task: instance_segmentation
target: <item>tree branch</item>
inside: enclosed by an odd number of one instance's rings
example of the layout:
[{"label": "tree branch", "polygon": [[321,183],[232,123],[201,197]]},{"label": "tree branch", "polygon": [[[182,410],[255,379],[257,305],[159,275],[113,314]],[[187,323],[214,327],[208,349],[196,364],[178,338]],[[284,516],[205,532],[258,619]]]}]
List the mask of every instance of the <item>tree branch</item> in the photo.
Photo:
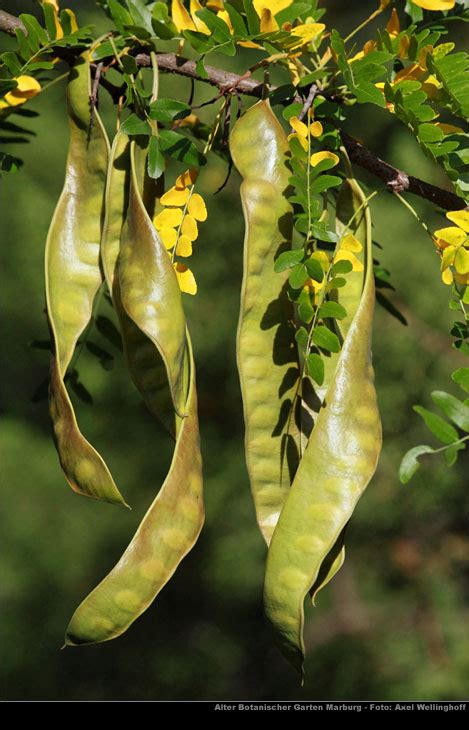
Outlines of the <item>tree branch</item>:
[{"label": "tree branch", "polygon": [[[458,210],[466,207],[466,201],[455,194],[409,175],[385,162],[344,131],[341,131],[341,137],[351,161],[385,182],[391,192],[409,192],[421,197],[446,210]],[[207,76],[203,77],[197,72],[196,63],[172,53],[159,53],[157,57],[160,70],[188,77],[192,79],[208,83],[216,87],[223,93],[234,91],[261,99],[264,84],[246,74],[242,76],[207,65],[206,70]],[[26,30],[21,20],[0,9],[0,30],[14,36],[16,29]],[[137,65],[144,67],[152,65],[149,55],[141,53],[136,56]],[[271,92],[275,88],[270,86]]]},{"label": "tree branch", "polygon": [[0,30],[5,32],[9,34],[15,36],[15,30],[19,29],[26,33],[25,27],[22,21],[18,18],[10,14],[5,11],[0,10]]}]

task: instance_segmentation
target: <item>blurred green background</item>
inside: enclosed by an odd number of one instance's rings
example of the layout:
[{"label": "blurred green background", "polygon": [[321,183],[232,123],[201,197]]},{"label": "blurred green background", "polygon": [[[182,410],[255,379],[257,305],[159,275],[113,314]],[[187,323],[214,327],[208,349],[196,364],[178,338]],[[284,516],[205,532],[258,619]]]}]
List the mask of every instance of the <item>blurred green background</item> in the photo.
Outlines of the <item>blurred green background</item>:
[{"label": "blurred green background", "polygon": [[[207,509],[206,526],[197,545],[154,604],[123,637],[103,645],[61,650],[63,632],[76,605],[116,562],[164,478],[171,455],[171,444],[143,407],[126,376],[120,354],[115,350],[115,368],[107,373],[85,350],[79,359],[80,376],[95,399],[93,406],[76,403],[83,432],[102,452],[133,509],[132,513],[76,496],[64,483],[53,444],[46,402],[31,403],[31,395],[47,375],[48,353],[30,348],[31,340],[48,338],[44,314],[43,251],[48,225],[62,185],[67,142],[62,83],[29,104],[41,117],[26,122],[38,135],[17,151],[27,159],[23,171],[1,182],[3,348],[2,353],[3,419],[1,444],[3,493],[1,574],[3,583],[1,697],[8,700],[373,699],[466,699],[469,688],[469,517],[466,457],[450,470],[437,459],[427,461],[410,486],[402,487],[396,477],[400,458],[410,446],[431,440],[411,406],[417,402],[430,405],[429,393],[435,388],[452,389],[448,374],[464,362],[450,349],[448,291],[439,281],[438,262],[429,239],[408,212],[386,192],[373,201],[375,238],[383,247],[378,258],[391,272],[397,291],[393,298],[410,320],[407,329],[378,307],[374,337],[374,362],[384,430],[384,448],[377,473],[355,513],[348,532],[346,565],[320,597],[318,608],[307,610],[306,639],[308,650],[306,685],[300,689],[295,675],[275,649],[264,624],[261,599],[265,548],[255,523],[243,453],[242,409],[235,360],[235,339],[242,260],[243,225],[236,172],[221,195],[211,196],[225,177],[225,165],[214,157],[200,181],[209,209],[191,264],[200,286],[197,298],[185,297],[197,361]],[[423,156],[406,130],[383,110],[367,107],[353,111],[348,128],[389,161],[437,184],[446,184],[443,175]],[[377,4],[373,1],[356,3],[328,2],[328,25],[349,30]],[[103,27],[103,17],[91,2],[68,2],[83,19]],[[188,80],[164,77],[162,89],[172,96],[189,94]],[[443,227],[445,220],[422,201],[412,200],[431,226]],[[15,12],[33,9],[33,2],[4,2],[1,8]],[[197,87],[196,104],[210,97],[212,89]],[[100,313],[110,315],[109,305],[104,301]],[[103,113],[111,118],[103,95]]]}]

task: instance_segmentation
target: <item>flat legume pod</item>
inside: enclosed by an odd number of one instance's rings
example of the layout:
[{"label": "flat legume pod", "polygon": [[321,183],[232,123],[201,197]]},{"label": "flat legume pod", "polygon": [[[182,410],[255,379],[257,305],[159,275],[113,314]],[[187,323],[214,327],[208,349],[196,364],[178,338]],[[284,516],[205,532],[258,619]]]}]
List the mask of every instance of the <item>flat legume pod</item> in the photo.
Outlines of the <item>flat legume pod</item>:
[{"label": "flat legume pod", "polygon": [[286,295],[287,272],[276,274],[273,267],[277,252],[291,248],[292,212],[285,194],[290,174],[286,165],[287,138],[267,101],[260,101],[250,108],[236,123],[230,138],[230,148],[234,163],[242,176],[241,195],[246,227],[244,246],[244,271],[237,341],[237,355],[244,409],[246,458],[258,523],[265,540],[269,543],[297,465],[299,440],[295,419],[288,417],[299,370],[294,338],[292,306]]},{"label": "flat legume pod", "polygon": [[106,641],[121,635],[148,607],[172,575],[181,561],[194,545],[202,527],[204,518],[202,491],[202,468],[200,452],[194,365],[190,343],[188,338],[190,374],[190,385],[185,408],[186,416],[182,418],[170,471],[160,491],[144,518],[130,544],[117,564],[107,576],[89,595],[76,610],[67,629],[66,644],[77,645]]},{"label": "flat legume pod", "polygon": [[[129,199],[130,175],[130,141],[126,134],[117,133],[111,149],[106,187],[105,205],[106,211],[101,246],[101,256],[107,284],[113,300],[114,308],[118,315],[126,360],[133,381],[140,392],[150,412],[158,418],[173,436],[175,432],[175,420],[171,394],[169,389],[165,363],[155,345],[139,328],[129,316],[123,306],[117,266],[122,232],[126,218]],[[144,169],[136,171],[136,178],[141,195],[144,179]],[[141,162],[145,162],[143,155]]]},{"label": "flat legume pod", "polygon": [[46,244],[45,265],[47,310],[53,345],[49,398],[57,450],[62,468],[72,489],[81,494],[119,504],[125,504],[104,461],[79,430],[72,405],[64,384],[64,378],[78,340],[91,319],[94,298],[102,282],[99,257],[104,190],[109,146],[105,132],[98,114],[94,115],[94,122],[90,130],[90,83],[89,64],[81,58],[70,72],[67,95],[70,130],[70,141],[64,187],[53,217]]},{"label": "flat legume pod", "polygon": [[[303,633],[305,596],[317,579],[321,566],[338,539],[375,470],[381,446],[381,428],[374,387],[370,348],[374,302],[371,231],[370,221],[367,213],[366,258],[361,300],[348,330],[337,364],[336,370],[285,503],[270,546],[267,561],[264,595],[266,613],[281,650],[299,672],[303,673],[304,648]],[[348,193],[359,206],[365,198],[355,181],[348,180]]]},{"label": "flat legume pod", "polygon": [[185,332],[186,325],[181,298],[181,293],[171,260],[145,208],[141,195],[141,171],[145,165],[146,150],[136,142],[132,142],[130,150],[131,170],[127,218],[122,231],[117,268],[119,279],[120,298],[124,309],[128,316],[158,351],[164,362],[175,411],[183,416],[187,391],[186,343]]}]

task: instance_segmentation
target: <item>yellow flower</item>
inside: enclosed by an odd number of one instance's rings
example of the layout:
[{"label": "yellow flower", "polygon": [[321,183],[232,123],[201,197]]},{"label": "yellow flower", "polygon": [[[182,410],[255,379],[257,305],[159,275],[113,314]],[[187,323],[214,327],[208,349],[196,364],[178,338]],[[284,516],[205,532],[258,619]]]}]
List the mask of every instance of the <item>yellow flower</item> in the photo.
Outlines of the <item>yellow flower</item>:
[{"label": "yellow flower", "polygon": [[190,194],[188,188],[178,188],[174,186],[167,191],[161,198],[160,201],[163,205],[168,206],[168,205],[181,206],[185,205],[189,198]]},{"label": "yellow flower", "polygon": [[198,238],[198,228],[197,221],[201,222],[207,220],[207,211],[204,200],[200,194],[194,192],[194,185],[199,172],[195,169],[188,169],[178,176],[174,185],[161,196],[160,204],[164,206],[163,210],[156,215],[153,222],[161,240],[173,261],[174,268],[181,291],[194,295],[198,291],[194,276],[188,267],[178,262],[174,262],[174,256],[189,257],[192,253],[192,243]]},{"label": "yellow flower", "polygon": [[7,93],[2,101],[0,99],[0,109],[20,105],[37,95],[41,90],[41,85],[34,77],[26,75],[21,75],[14,79],[17,83],[17,87]]},{"label": "yellow flower", "polygon": [[58,0],[43,0],[43,3],[52,5],[55,11],[58,12],[59,12],[59,7]]},{"label": "yellow flower", "polygon": [[317,166],[319,163],[325,160],[330,160],[333,166],[337,165],[340,161],[340,159],[335,153],[327,151],[321,151],[311,155],[310,162],[313,167]]},{"label": "yellow flower", "polygon": [[455,0],[411,0],[412,3],[424,9],[432,11],[440,11],[449,10],[455,7]]},{"label": "yellow flower", "polygon": [[341,240],[339,244],[338,249],[334,257],[333,262],[335,263],[342,260],[348,260],[352,265],[352,271],[358,272],[362,272],[364,269],[363,263],[359,260],[355,254],[362,251],[362,245],[358,239],[351,233],[347,233]]},{"label": "yellow flower", "polygon": [[171,9],[171,16],[174,24],[179,32],[186,30],[196,31],[196,27],[187,10],[184,5],[182,0],[172,0]]},{"label": "yellow flower", "polygon": [[311,42],[320,36],[326,27],[323,23],[305,23],[292,28],[291,32],[292,38],[298,37],[299,39],[297,43],[289,48],[291,50],[298,48]]},{"label": "yellow flower", "polygon": [[364,45],[362,50],[357,53],[352,57],[349,60],[350,63],[360,59],[367,55],[372,51],[376,50],[377,46],[377,42],[372,40],[368,40]]},{"label": "yellow flower", "polygon": [[323,127],[320,121],[311,121],[312,113],[309,109],[308,116],[308,124],[306,124],[294,116],[290,118],[289,122],[294,132],[288,136],[288,140],[293,139],[297,139],[306,152],[308,149],[308,138],[311,137],[315,138],[320,137],[323,133]]},{"label": "yellow flower", "polygon": [[[456,225],[437,230],[434,235],[435,242],[441,254],[441,266],[442,276],[444,283],[451,284],[454,278],[458,276],[467,278],[469,274],[469,210],[447,212],[446,217]],[[454,267],[455,274],[449,268],[450,266]],[[468,283],[464,281],[461,283]]]},{"label": "yellow flower", "polygon": [[[59,16],[58,17],[59,11],[59,5],[57,0],[43,0],[43,4],[47,4],[52,6],[54,13],[54,17],[56,33],[56,38],[58,39],[63,38],[64,35],[62,27],[60,23]],[[73,11],[69,11],[70,13]]]},{"label": "yellow flower", "polygon": [[175,262],[174,267],[175,271],[181,291],[188,294],[195,295],[197,292],[197,285],[194,276],[192,272],[188,267],[183,264],[179,262]]},{"label": "yellow flower", "polygon": [[273,16],[292,5],[294,0],[253,0],[253,6],[260,19],[264,10],[267,9],[270,11]]},{"label": "yellow flower", "polygon": [[195,26],[197,31],[210,36],[211,32],[207,25],[195,14],[199,11],[203,9],[203,7],[199,1],[200,0],[190,0],[190,13]]}]

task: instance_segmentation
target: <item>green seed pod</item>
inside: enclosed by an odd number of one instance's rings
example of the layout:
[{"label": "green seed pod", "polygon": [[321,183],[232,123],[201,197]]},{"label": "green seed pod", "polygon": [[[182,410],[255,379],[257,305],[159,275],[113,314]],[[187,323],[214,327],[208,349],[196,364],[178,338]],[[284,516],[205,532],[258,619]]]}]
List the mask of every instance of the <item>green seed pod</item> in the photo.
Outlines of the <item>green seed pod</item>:
[{"label": "green seed pod", "polygon": [[272,111],[268,101],[260,101],[250,108],[236,123],[230,138],[230,148],[233,160],[243,179],[241,194],[246,227],[244,246],[244,273],[237,341],[237,355],[244,409],[246,458],[258,523],[265,540],[269,543],[298,463],[299,434],[291,409],[299,372],[294,336],[292,306],[286,295],[288,271],[278,274],[273,270],[275,255],[291,247],[292,211],[285,194],[290,174],[286,165],[287,142],[286,135]]},{"label": "green seed pod", "polygon": [[[121,237],[126,218],[129,199],[130,177],[130,141],[126,134],[118,133],[115,138],[111,150],[106,187],[106,210],[101,247],[101,258],[107,283],[120,324],[125,357],[133,382],[141,394],[150,412],[161,421],[171,435],[175,436],[175,417],[165,364],[160,353],[153,342],[144,334],[127,313],[122,302],[121,288],[117,268]],[[144,177],[144,168],[135,171],[140,196],[142,192]],[[143,154],[140,163],[145,163]]]},{"label": "green seed pod", "polygon": [[[273,536],[267,559],[264,597],[266,612],[281,650],[299,672],[303,673],[304,644],[303,639],[304,599],[313,584],[318,588],[325,583],[323,578],[318,578],[322,566],[339,539],[360,497],[374,473],[381,446],[381,428],[374,387],[370,351],[374,298],[371,231],[369,216],[366,212],[366,236],[361,241],[366,255],[360,300],[349,325],[333,376]],[[355,210],[364,205],[364,195],[354,180],[347,180],[342,195],[348,196],[351,207]],[[336,555],[332,560],[332,573],[340,562]],[[363,235],[363,229],[354,235]]]},{"label": "green seed pod", "polygon": [[72,405],[64,384],[64,378],[79,338],[91,320],[94,297],[102,283],[99,259],[103,202],[109,144],[99,116],[95,113],[92,127],[89,102],[90,88],[89,64],[81,58],[71,71],[67,91],[70,138],[65,184],[54,214],[46,243],[45,266],[47,311],[53,344],[50,385],[50,410],[60,462],[70,486],[78,493],[114,503],[126,505],[104,461],[79,430]]}]

